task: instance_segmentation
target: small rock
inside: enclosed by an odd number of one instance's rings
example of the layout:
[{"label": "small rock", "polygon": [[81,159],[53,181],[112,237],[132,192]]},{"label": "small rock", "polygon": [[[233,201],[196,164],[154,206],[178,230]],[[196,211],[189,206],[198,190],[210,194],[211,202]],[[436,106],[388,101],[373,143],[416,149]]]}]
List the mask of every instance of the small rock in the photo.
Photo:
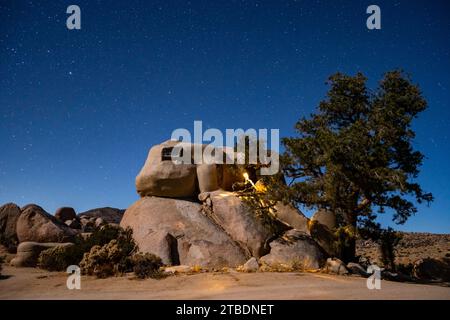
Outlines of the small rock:
[{"label": "small rock", "polygon": [[240,271],[247,272],[254,272],[258,271],[259,267],[259,265],[257,260],[255,257],[251,257],[240,269]]},{"label": "small rock", "polygon": [[202,192],[204,193],[200,193],[198,196],[199,201],[203,202],[210,197],[210,193],[208,192]]},{"label": "small rock", "polygon": [[341,275],[348,274],[348,271],[345,265],[340,259],[334,258],[328,258],[326,262],[326,271],[337,274]]},{"label": "small rock", "polygon": [[187,273],[192,271],[192,269],[190,266],[184,265],[180,265],[176,266],[166,267],[164,270],[165,273],[173,274],[180,273]]},{"label": "small rock", "polygon": [[369,277],[370,275],[360,264],[352,262],[351,262],[347,264],[347,268],[352,274],[356,274],[360,275],[364,277]]}]

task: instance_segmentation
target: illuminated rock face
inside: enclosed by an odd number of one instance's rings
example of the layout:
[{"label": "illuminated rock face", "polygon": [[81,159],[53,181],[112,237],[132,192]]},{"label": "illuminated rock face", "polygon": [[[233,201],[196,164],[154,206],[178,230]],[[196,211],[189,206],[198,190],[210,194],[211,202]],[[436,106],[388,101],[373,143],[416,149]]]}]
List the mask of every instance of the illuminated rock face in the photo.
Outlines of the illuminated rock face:
[{"label": "illuminated rock face", "polygon": [[[219,189],[230,190],[234,182],[241,181],[244,179],[237,176],[230,170],[229,165],[221,164],[206,164],[204,160],[202,164],[194,164],[194,144],[182,144],[182,148],[177,147],[178,141],[169,140],[161,144],[152,147],[149,152],[146,162],[136,178],[136,188],[141,197],[148,196],[154,196],[176,198],[192,198],[197,196],[201,192],[207,192]],[[172,157],[173,150],[180,158],[187,154],[191,155],[190,159],[181,163],[176,163]],[[201,149],[202,153],[206,147],[205,145],[197,146]],[[217,149],[217,152],[221,152],[225,155],[222,149]]]},{"label": "illuminated rock face", "polygon": [[127,209],[121,222],[122,228],[131,227],[133,231],[133,237],[137,243],[140,251],[153,253],[159,255],[166,264],[197,265],[209,268],[234,267],[244,263],[249,257],[238,244],[224,232],[222,228],[202,213],[200,204],[192,201],[155,197],[143,197]]},{"label": "illuminated rock face", "polygon": [[284,264],[294,262],[308,268],[318,268],[323,262],[323,251],[309,234],[309,219],[291,205],[276,204],[275,219],[269,223],[256,214],[236,193],[230,191],[234,182],[242,182],[244,177],[224,164],[194,164],[194,148],[200,148],[202,158],[205,145],[181,144],[177,141],[167,141],[151,148],[146,161],[136,179],[136,187],[141,198],[126,210],[120,224],[124,228],[130,227],[140,251],[156,254],[168,265],[196,265],[207,268],[237,267],[242,265],[251,258],[258,259],[268,265]]}]

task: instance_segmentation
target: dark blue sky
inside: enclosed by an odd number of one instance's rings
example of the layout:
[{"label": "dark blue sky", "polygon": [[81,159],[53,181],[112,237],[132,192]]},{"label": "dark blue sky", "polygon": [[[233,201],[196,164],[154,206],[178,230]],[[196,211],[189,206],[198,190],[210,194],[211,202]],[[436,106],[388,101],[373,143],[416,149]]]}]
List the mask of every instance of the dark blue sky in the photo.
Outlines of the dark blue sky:
[{"label": "dark blue sky", "polygon": [[[279,128],[281,136],[291,135],[297,119],[314,111],[328,89],[323,83],[329,75],[338,71],[353,74],[361,70],[374,86],[385,71],[399,67],[410,73],[414,81],[420,84],[430,108],[413,124],[418,134],[414,145],[427,156],[419,180],[425,189],[434,193],[436,199],[429,209],[425,206],[400,229],[413,231],[450,232],[450,105],[450,2],[443,1],[124,1],[0,1],[0,204],[12,201],[19,204],[38,203],[50,212],[63,205],[73,206],[77,211],[103,206],[126,208],[138,198],[134,185],[134,179],[142,165],[151,146],[169,138],[175,128],[193,129],[193,120],[202,120],[205,127],[226,128]],[[382,29],[369,31],[366,27],[366,7],[372,4],[380,5],[382,14]],[[82,18],[81,30],[69,31],[66,27],[66,7],[72,4],[80,5]],[[387,224],[390,215],[380,219]]]}]

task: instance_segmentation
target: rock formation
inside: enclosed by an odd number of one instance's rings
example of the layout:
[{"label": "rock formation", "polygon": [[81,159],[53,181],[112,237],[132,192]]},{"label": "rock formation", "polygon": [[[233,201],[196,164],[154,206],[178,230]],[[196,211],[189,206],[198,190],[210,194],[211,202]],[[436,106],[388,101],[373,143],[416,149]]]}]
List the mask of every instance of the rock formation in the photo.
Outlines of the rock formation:
[{"label": "rock formation", "polygon": [[212,267],[235,266],[245,263],[248,258],[246,254],[221,228],[201,212],[201,204],[191,201],[148,196],[139,200],[127,209],[121,223],[121,227],[131,227],[133,231],[133,236],[142,252],[149,252],[160,256],[165,264],[199,265],[203,267]]},{"label": "rock formation", "polygon": [[276,218],[274,226],[267,226],[241,199],[237,194],[231,191],[231,187],[234,182],[242,182],[242,177],[237,177],[234,172],[226,165],[205,164],[197,165],[177,162],[176,155],[180,157],[194,145],[183,144],[183,147],[176,151],[178,141],[168,141],[151,148],[147,160],[136,178],[136,189],[141,198],[127,209],[120,224],[124,227],[132,228],[134,237],[141,251],[155,254],[161,257],[164,263],[171,265],[196,265],[209,268],[236,267],[245,263],[252,258],[253,270],[258,259],[268,266],[282,263],[288,264],[294,261],[301,264],[306,268],[319,268],[326,261],[326,253],[309,235],[309,221],[305,216],[292,206],[280,204],[276,206]]},{"label": "rock formation", "polygon": [[22,211],[17,221],[16,229],[19,242],[31,241],[38,242],[64,242],[71,241],[77,232],[70,228],[64,223],[60,221],[40,207],[36,205],[26,205]]},{"label": "rock formation", "polygon": [[9,203],[0,207],[0,243],[6,246],[10,251],[14,251],[18,243],[16,228],[17,221],[21,213],[21,211],[19,207],[13,203]]},{"label": "rock formation", "polygon": [[122,218],[125,211],[126,210],[108,207],[102,207],[104,208],[99,208],[93,209],[80,213],[79,213],[77,217],[81,219],[86,217],[89,221],[90,218],[102,218],[105,223],[112,223],[119,224]]},{"label": "rock formation", "polygon": [[[231,190],[232,184],[237,181],[242,181],[242,177],[236,177],[227,165],[206,164],[206,163],[198,165],[193,164],[194,150],[195,145],[191,144],[182,143],[180,148],[176,146],[181,144],[177,141],[170,140],[152,147],[149,152],[147,159],[143,167],[136,178],[136,188],[138,193],[142,196],[154,196],[176,198],[196,197],[201,192],[213,191],[219,188],[226,190]],[[187,155],[191,155],[189,160],[184,163],[178,163],[173,154],[177,154],[181,158]],[[220,149],[215,152],[222,152],[224,158],[227,155]],[[202,152],[206,147],[206,145],[201,145]]]},{"label": "rock formation", "polygon": [[38,261],[39,255],[41,252],[47,249],[59,246],[67,246],[74,245],[71,243],[49,243],[27,242],[29,241],[20,243],[17,249],[17,255],[11,261],[11,265],[17,267],[35,267]]},{"label": "rock formation", "polygon": [[270,253],[262,257],[260,261],[264,264],[275,267],[281,264],[288,267],[292,267],[296,266],[302,269],[317,269],[321,267],[325,260],[326,254],[310,236],[300,231],[293,229],[288,231],[281,237],[275,240],[270,243]]},{"label": "rock formation", "polygon": [[58,209],[57,209],[54,216],[61,221],[64,222],[68,220],[72,220],[76,218],[76,214],[74,209],[70,207],[63,207]]}]

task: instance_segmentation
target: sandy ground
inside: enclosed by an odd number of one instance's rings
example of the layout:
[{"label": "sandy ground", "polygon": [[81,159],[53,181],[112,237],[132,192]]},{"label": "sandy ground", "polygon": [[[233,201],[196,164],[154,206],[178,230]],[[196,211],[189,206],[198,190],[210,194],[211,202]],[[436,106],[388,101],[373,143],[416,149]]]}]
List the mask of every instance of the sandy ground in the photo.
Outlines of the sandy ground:
[{"label": "sandy ground", "polygon": [[381,290],[368,290],[366,286],[366,279],[350,276],[337,276],[325,274],[301,273],[256,273],[250,274],[233,272],[229,273],[203,273],[191,275],[180,275],[172,276],[159,280],[150,279],[144,280],[138,280],[125,277],[102,279],[84,276],[81,279],[81,290],[69,290],[66,286],[67,273],[49,272],[32,268],[21,268],[5,267],[2,273],[3,277],[0,281],[0,299],[271,299],[396,299],[445,299],[450,300],[450,288],[434,285],[411,284],[382,281]]}]

